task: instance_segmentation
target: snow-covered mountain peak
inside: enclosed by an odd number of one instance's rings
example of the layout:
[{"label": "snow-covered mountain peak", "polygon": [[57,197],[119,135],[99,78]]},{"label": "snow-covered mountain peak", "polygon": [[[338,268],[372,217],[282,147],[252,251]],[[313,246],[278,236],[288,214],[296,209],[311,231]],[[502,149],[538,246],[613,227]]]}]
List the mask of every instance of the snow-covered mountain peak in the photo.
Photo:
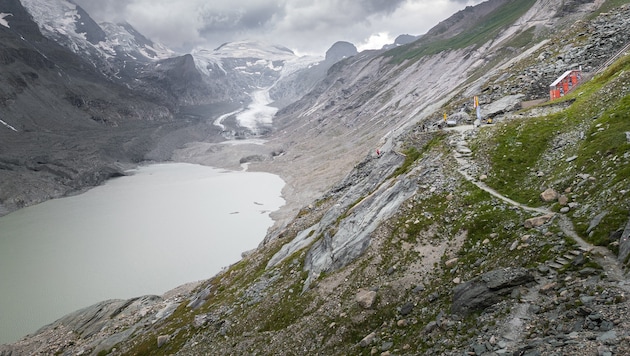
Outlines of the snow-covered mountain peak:
[{"label": "snow-covered mountain peak", "polygon": [[163,46],[152,42],[143,36],[127,23],[118,24],[106,23],[98,24],[79,6],[68,0],[22,0],[23,5],[31,15],[45,36],[53,39],[76,53],[88,58],[96,65],[100,61],[115,57],[131,58],[142,61],[163,59],[175,56],[174,52]]},{"label": "snow-covered mountain peak", "polygon": [[129,23],[121,23],[117,24],[104,22],[99,24],[106,34],[106,41],[100,42],[97,46],[112,55],[119,53],[125,53],[134,57],[140,55],[148,59],[167,59],[178,55],[168,48],[158,43],[155,43],[145,37],[136,30]]},{"label": "snow-covered mountain peak", "polygon": [[273,71],[283,76],[321,61],[324,58],[311,56],[305,57],[299,57],[292,51],[284,46],[266,43],[261,41],[239,41],[226,43],[213,50],[198,48],[192,51],[192,55],[195,61],[198,70],[207,75],[212,75],[212,72],[217,69],[222,72],[225,72],[226,68],[235,69],[245,74],[247,73],[257,75],[266,72]]},{"label": "snow-covered mountain peak", "polygon": [[78,33],[76,23],[84,21],[79,14],[78,6],[70,1],[64,0],[42,1],[44,0],[21,0],[23,5],[31,15],[42,31],[46,35],[51,35],[56,38],[60,36],[78,37],[87,40],[85,33]]},{"label": "snow-covered mountain peak", "polygon": [[281,45],[267,43],[262,41],[245,40],[243,41],[229,42],[222,45],[212,51],[214,55],[225,58],[263,58],[276,61],[277,60],[288,60],[297,57],[293,51]]}]

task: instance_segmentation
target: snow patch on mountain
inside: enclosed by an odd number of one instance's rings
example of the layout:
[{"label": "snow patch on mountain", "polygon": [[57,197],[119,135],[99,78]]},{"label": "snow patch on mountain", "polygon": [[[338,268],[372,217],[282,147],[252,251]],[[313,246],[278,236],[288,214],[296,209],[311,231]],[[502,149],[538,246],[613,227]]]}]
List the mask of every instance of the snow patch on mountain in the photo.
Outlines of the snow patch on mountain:
[{"label": "snow patch on mountain", "polygon": [[289,61],[285,62],[281,71],[281,79],[286,77],[291,74],[303,69],[309,68],[320,65],[321,62],[326,59],[322,56],[299,56],[301,57],[296,57]]},{"label": "snow patch on mountain", "polygon": [[211,52],[220,57],[245,58],[265,58],[273,61],[288,60],[297,57],[294,52],[287,48],[279,45],[270,44],[262,41],[237,41],[224,44]]},{"label": "snow patch on mountain", "polygon": [[8,21],[5,18],[9,16],[13,16],[13,14],[9,13],[0,13],[0,25],[5,26],[5,27],[10,28]]},{"label": "snow patch on mountain", "polygon": [[113,56],[123,53],[132,56],[134,53],[139,54],[148,59],[157,60],[171,58],[178,55],[175,52],[160,44],[150,41],[140,34],[132,27],[128,24],[100,23],[101,28],[104,30],[107,36],[107,40],[100,42],[97,46],[105,52]]},{"label": "snow patch on mountain", "polygon": [[13,131],[18,132],[18,130],[14,128],[14,127],[2,120],[0,120],[0,124],[1,124]]}]

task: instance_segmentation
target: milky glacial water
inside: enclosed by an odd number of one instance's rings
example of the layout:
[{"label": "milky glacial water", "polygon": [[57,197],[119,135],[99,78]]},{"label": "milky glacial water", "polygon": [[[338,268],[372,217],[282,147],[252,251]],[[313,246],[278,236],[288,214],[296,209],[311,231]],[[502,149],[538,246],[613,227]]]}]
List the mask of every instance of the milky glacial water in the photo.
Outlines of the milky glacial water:
[{"label": "milky glacial water", "polygon": [[150,165],[133,171],[133,175],[114,179],[81,195],[49,201],[0,217],[0,343],[13,342],[68,313],[106,299],[130,298],[150,294],[161,294],[181,284],[209,278],[226,266],[238,261],[242,252],[257,247],[273,222],[268,214],[285,204],[280,192],[285,183],[276,175],[256,172],[229,172],[199,165],[173,163]]}]

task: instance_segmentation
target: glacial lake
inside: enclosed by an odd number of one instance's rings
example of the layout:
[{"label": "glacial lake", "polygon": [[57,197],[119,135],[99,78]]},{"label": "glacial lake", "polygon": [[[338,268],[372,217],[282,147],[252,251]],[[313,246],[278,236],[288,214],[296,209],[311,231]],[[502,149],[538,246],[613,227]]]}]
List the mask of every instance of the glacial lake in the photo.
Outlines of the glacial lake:
[{"label": "glacial lake", "polygon": [[223,268],[240,260],[242,252],[256,248],[273,222],[268,214],[285,204],[280,192],[285,183],[278,176],[266,173],[225,171],[193,164],[170,163],[150,165],[131,171],[132,175],[114,179],[103,185],[76,196],[53,200],[17,211],[0,218],[0,343],[13,342],[68,313],[106,299],[122,299],[151,294],[159,295],[182,284],[210,278]]}]

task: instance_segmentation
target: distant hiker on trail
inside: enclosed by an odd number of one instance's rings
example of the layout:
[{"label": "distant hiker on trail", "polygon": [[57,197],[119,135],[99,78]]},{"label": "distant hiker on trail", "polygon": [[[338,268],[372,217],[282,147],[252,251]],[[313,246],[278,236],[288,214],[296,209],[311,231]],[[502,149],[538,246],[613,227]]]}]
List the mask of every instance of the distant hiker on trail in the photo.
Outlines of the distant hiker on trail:
[{"label": "distant hiker on trail", "polygon": [[379,150],[377,147],[376,152],[377,157],[380,157],[381,153],[380,148]]}]

